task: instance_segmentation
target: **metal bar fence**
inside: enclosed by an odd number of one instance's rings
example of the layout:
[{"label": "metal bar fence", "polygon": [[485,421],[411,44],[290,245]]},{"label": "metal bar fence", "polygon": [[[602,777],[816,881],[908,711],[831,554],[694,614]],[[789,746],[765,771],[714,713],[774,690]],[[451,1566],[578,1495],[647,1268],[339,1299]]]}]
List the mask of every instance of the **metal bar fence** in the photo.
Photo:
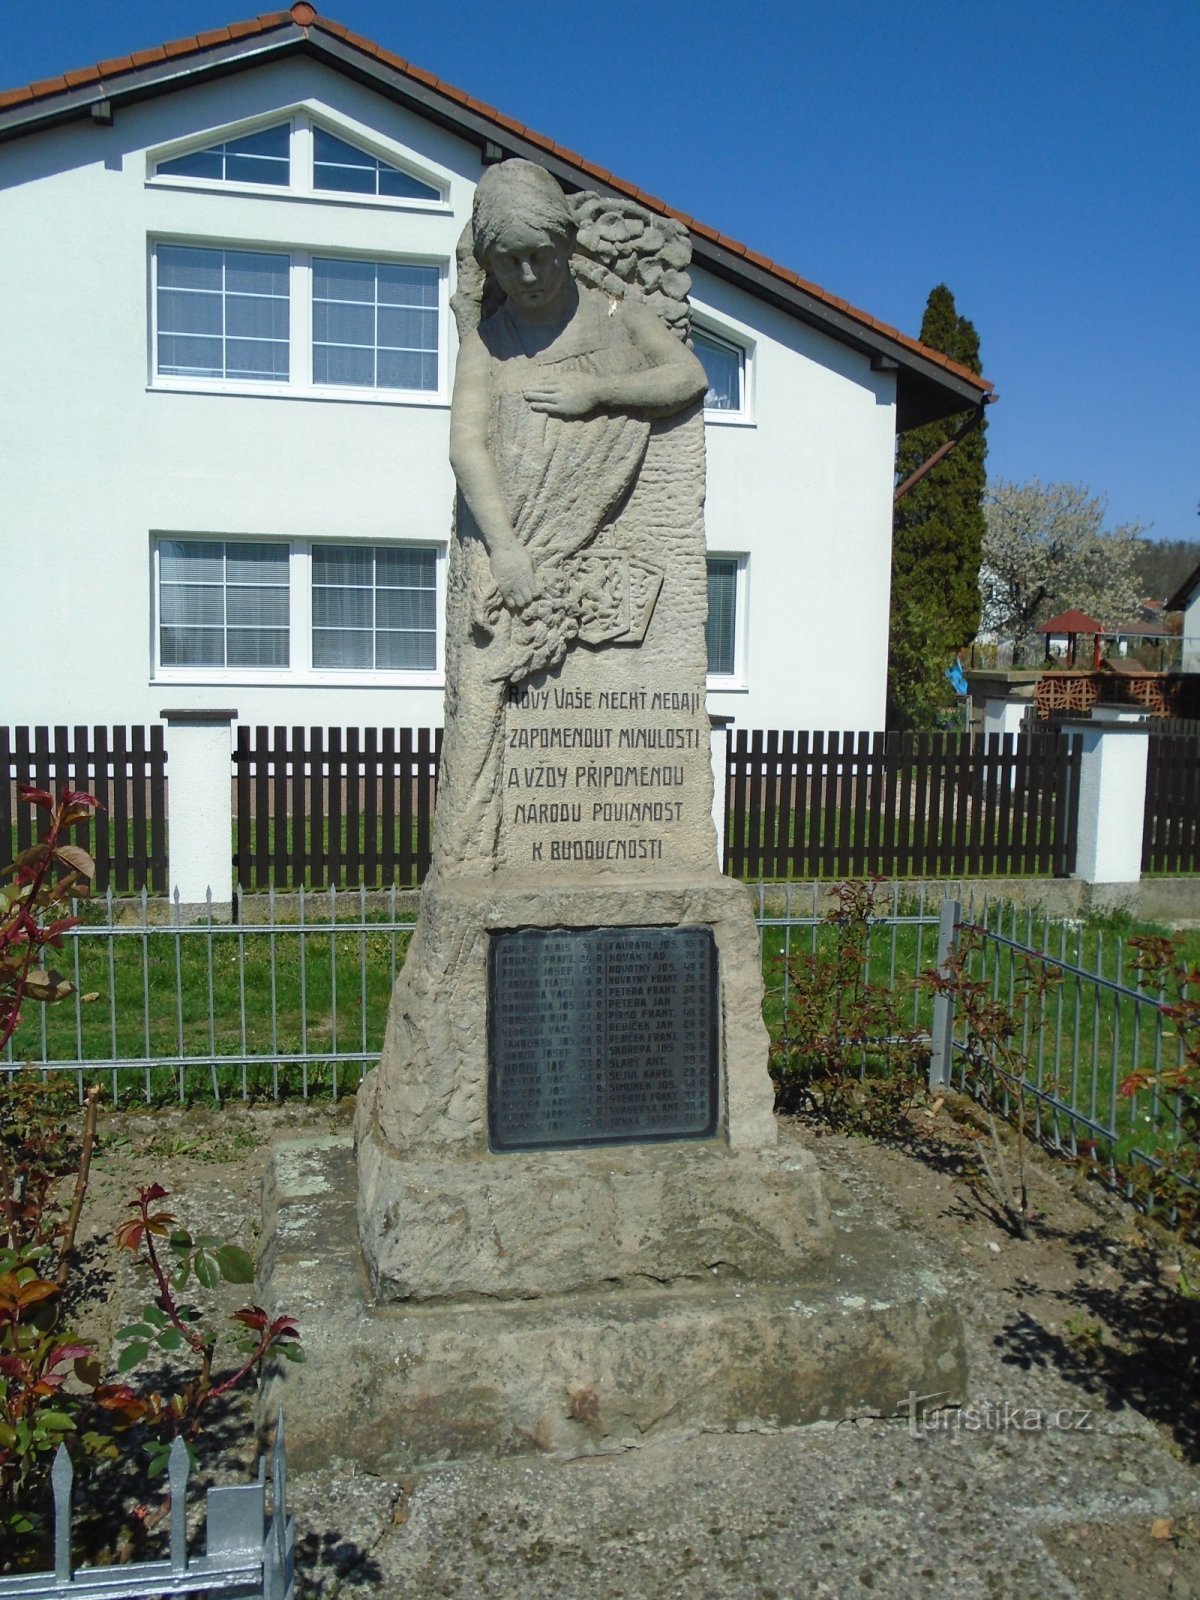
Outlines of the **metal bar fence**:
[{"label": "metal bar fence", "polygon": [[[38,1008],[35,1020],[9,1043],[5,1065],[73,1074],[81,1099],[87,1083],[104,1080],[111,1105],[145,1102],[332,1096],[352,1091],[381,1052],[389,997],[415,924],[404,894],[393,886],[389,891],[235,894],[233,921],[182,921],[177,903],[105,899],[77,907],[87,921],[63,935],[77,992],[59,1006]],[[906,1003],[914,1030],[928,1029],[932,1003],[911,980],[938,959],[939,902],[924,885],[892,885],[869,931],[867,982],[911,987]],[[791,999],[792,957],[819,950],[829,936],[826,887],[790,884],[756,889],[768,1028],[777,1037]]]},{"label": "metal bar fence", "polygon": [[[1018,1028],[1014,1036],[1016,1080],[1006,1086],[984,1041],[973,1036],[951,998],[941,1021],[953,1044],[931,1067],[931,1086],[947,1084],[984,1099],[1009,1120],[1021,1118],[1028,1132],[1043,1146],[1074,1160],[1084,1156],[1111,1186],[1129,1191],[1129,1173],[1139,1165],[1153,1166],[1182,1140],[1179,1097],[1155,1087],[1164,1070],[1182,1065],[1185,1050],[1172,1021],[1163,1013],[1163,993],[1145,988],[1129,941],[1097,924],[1053,920],[1045,913],[986,901],[963,916],[953,902],[954,940],[967,941],[964,975],[1006,1005]],[[1121,1085],[1135,1073],[1145,1074],[1151,1087],[1125,1094]]]},{"label": "metal bar fence", "polygon": [[[113,1103],[330,1096],[351,1092],[380,1053],[391,991],[415,924],[395,887],[385,893],[237,896],[234,923],[155,918],[149,898],[82,908],[94,920],[69,931],[64,939],[78,993],[58,1007],[38,1007],[38,1022],[11,1041],[5,1065],[74,1074],[81,1099],[87,1083],[105,1079]],[[996,1077],[950,1006],[938,1003],[918,975],[945,962],[956,932],[973,928],[977,943],[966,974],[1017,1011],[1024,1068],[1021,1107],[999,1097],[1001,1113],[1023,1109],[1029,1130],[1041,1143],[1070,1157],[1089,1156],[1114,1183],[1131,1163],[1148,1162],[1177,1136],[1177,1102],[1155,1088],[1125,1096],[1120,1085],[1135,1069],[1156,1077],[1181,1060],[1182,1047],[1160,1008],[1161,997],[1142,986],[1128,942],[1099,925],[1067,922],[984,899],[948,914],[937,891],[891,883],[868,926],[866,981],[901,993],[900,1020],[931,1044],[931,1082],[994,1095]],[[765,987],[764,1016],[773,1039],[784,1029],[803,957],[828,949],[838,933],[828,922],[829,889],[815,884],[757,885],[755,903]],[[1053,974],[1055,982],[1031,999],[1019,980],[1026,960]]]},{"label": "metal bar fence", "polygon": [[58,1447],[51,1475],[54,1504],[54,1570],[0,1577],[0,1600],[63,1600],[80,1594],[92,1600],[127,1600],[136,1596],[220,1595],[243,1600],[293,1600],[295,1531],[285,1503],[287,1482],[283,1417],[280,1410],[272,1454],[272,1509],[266,1516],[265,1463],[261,1461],[256,1483],[208,1489],[206,1497],[205,1554],[189,1556],[186,1523],[190,1460],[183,1439],[174,1440],[168,1464],[169,1516],[169,1558],[108,1566],[73,1567],[72,1506],[73,1466],[64,1444]]},{"label": "metal bar fence", "polygon": [[105,1081],[113,1107],[137,1098],[147,1103],[233,1098],[338,1095],[354,1087],[380,1053],[389,997],[416,920],[404,912],[400,890],[380,891],[236,895],[233,922],[217,921],[210,906],[201,921],[183,922],[178,903],[152,902],[145,893],[131,902],[106,898],[75,907],[85,921],[62,936],[77,992],[57,1007],[42,1006],[8,1045],[4,1065],[74,1074],[81,1097],[88,1082]]}]

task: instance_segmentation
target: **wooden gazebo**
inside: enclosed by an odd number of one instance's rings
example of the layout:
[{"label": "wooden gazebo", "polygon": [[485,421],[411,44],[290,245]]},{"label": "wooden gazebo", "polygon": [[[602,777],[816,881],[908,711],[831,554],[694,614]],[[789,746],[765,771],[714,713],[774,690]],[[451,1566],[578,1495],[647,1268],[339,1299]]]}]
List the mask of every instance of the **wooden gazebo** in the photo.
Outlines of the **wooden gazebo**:
[{"label": "wooden gazebo", "polygon": [[1081,636],[1093,636],[1093,649],[1092,670],[1099,669],[1101,658],[1101,641],[1106,631],[1103,624],[1074,607],[1039,625],[1035,631],[1047,637],[1047,654],[1049,650],[1049,637],[1057,635],[1065,635],[1068,642],[1067,663],[1071,668],[1076,666],[1077,638]]}]

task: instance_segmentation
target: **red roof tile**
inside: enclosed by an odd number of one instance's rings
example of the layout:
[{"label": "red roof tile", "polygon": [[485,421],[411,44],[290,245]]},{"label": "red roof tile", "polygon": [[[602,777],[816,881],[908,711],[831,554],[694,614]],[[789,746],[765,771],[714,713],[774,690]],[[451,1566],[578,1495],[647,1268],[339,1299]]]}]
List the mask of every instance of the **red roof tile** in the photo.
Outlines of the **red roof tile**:
[{"label": "red roof tile", "polygon": [[474,111],[623,194],[676,221],[771,276],[800,288],[807,295],[890,339],[982,391],[991,391],[992,383],[935,350],[881,322],[760,253],[702,223],[520,123],[338,23],[319,15],[308,0],[297,0],[290,10],[264,13],[254,19],[174,41],[16,89],[0,92],[0,109],[61,94],[74,87],[118,77],[137,68],[195,53],[292,24],[328,34],[421,84]]}]

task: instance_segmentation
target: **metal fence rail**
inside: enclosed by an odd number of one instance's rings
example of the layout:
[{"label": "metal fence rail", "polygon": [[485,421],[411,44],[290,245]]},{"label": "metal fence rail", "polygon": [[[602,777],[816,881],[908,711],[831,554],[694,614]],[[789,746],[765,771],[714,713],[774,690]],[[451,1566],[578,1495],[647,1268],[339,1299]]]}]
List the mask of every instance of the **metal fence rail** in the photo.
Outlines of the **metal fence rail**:
[{"label": "metal fence rail", "polygon": [[286,1468],[283,1419],[280,1411],[272,1457],[272,1511],[267,1518],[264,1462],[254,1484],[209,1488],[206,1497],[206,1553],[189,1557],[186,1524],[186,1499],[190,1462],[184,1440],[177,1438],[171,1448],[168,1467],[170,1553],[167,1559],[117,1565],[73,1567],[71,1490],[75,1471],[64,1444],[59,1446],[51,1473],[54,1504],[54,1570],[0,1577],[0,1600],[66,1600],[70,1596],[84,1596],[91,1600],[129,1600],[136,1596],[220,1595],[243,1600],[292,1600],[294,1589],[294,1528],[286,1507]]},{"label": "metal fence rail", "polygon": [[[986,984],[993,998],[1003,1001],[1018,1023],[1021,1108],[1014,1095],[997,1086],[993,1065],[950,1006],[948,1022],[954,1039],[945,1069],[933,1079],[999,1100],[996,1108],[1011,1117],[1023,1110],[1028,1129],[1044,1146],[1073,1158],[1086,1155],[1112,1184],[1126,1187],[1128,1168],[1139,1163],[1157,1165],[1156,1152],[1173,1148],[1180,1139],[1178,1096],[1151,1087],[1138,1093],[1122,1094],[1121,1084],[1135,1072],[1148,1073],[1151,1083],[1183,1060],[1183,1045],[1162,1009],[1164,994],[1144,987],[1129,942],[1099,926],[1051,920],[1048,915],[987,902],[963,915],[955,903],[953,919],[959,939],[971,935],[966,977]],[[1047,974],[1050,981],[1045,989],[1022,981],[1025,970]]]},{"label": "metal fence rail", "polygon": [[[922,884],[909,885],[890,883],[867,928],[865,983],[909,990],[905,1005],[913,1031],[929,1028],[933,1010],[930,994],[919,987],[915,979],[940,959],[938,936],[943,891]],[[829,885],[755,885],[755,919],[758,927],[765,985],[764,1015],[773,1040],[788,1012],[793,990],[796,958],[819,953],[831,936],[829,917],[834,891]]]},{"label": "metal fence rail", "polygon": [[[234,922],[183,922],[160,903],[106,901],[84,910],[92,919],[65,935],[65,966],[77,992],[59,1007],[38,1007],[37,1018],[9,1044],[7,1063],[75,1075],[81,1097],[87,1083],[107,1079],[111,1103],[333,1096],[353,1090],[381,1051],[390,995],[415,923],[395,888],[385,893],[237,896]],[[943,903],[939,891],[891,884],[869,923],[865,981],[901,993],[900,1014],[912,1034],[931,1037],[931,1081],[979,1093],[995,1083],[950,1002],[915,980],[944,961],[956,929],[974,928],[978,943],[967,973],[1017,1010],[1028,1127],[1043,1144],[1073,1157],[1086,1153],[1116,1179],[1119,1165],[1147,1161],[1177,1136],[1177,1102],[1163,1093],[1120,1094],[1121,1082],[1137,1069],[1154,1077],[1180,1060],[1181,1046],[1160,1008],[1161,996],[1143,987],[1126,941],[1097,926],[1062,921],[988,900]],[[831,892],[822,885],[759,885],[755,892],[768,1030],[778,1038],[804,957],[830,948],[838,933],[828,925]],[[1036,1000],[1023,995],[1020,974],[1026,960],[1055,975],[1055,982]]]},{"label": "metal fence rail", "polygon": [[148,1103],[205,1096],[218,1103],[229,1098],[337,1095],[356,1084],[381,1051],[388,1002],[415,920],[402,913],[401,894],[395,887],[386,892],[269,894],[252,898],[237,894],[232,922],[217,920],[211,908],[201,921],[183,921],[178,903],[103,900],[75,908],[89,920],[64,934],[64,966],[76,992],[61,1005],[40,1008],[8,1046],[6,1064],[75,1074],[81,1095],[86,1082],[106,1078],[114,1107],[135,1096]]}]

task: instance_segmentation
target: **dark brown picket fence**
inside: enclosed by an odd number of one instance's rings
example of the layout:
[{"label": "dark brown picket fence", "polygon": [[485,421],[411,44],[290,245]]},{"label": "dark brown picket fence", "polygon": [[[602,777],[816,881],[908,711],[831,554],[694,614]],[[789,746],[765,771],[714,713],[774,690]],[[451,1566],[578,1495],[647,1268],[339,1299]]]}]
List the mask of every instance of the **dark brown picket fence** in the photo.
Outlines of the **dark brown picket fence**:
[{"label": "dark brown picket fence", "polygon": [[245,889],[316,887],[416,887],[423,877],[430,861],[433,814],[442,735],[440,729],[258,727],[238,726],[234,753],[236,842],[234,854],[235,880]]},{"label": "dark brown picket fence", "polygon": [[155,893],[167,892],[167,790],[163,725],[98,727],[64,726],[0,727],[0,841],[8,840],[15,853],[26,848],[45,830],[46,814],[18,798],[18,786],[27,785],[58,794],[64,785],[93,794],[103,806],[93,828],[77,829],[79,841],[89,846],[96,861],[95,889],[126,893],[146,888]]},{"label": "dark brown picket fence", "polygon": [[726,872],[747,879],[828,879],[877,873],[896,876],[1070,875],[1075,861],[1079,758],[1078,741],[1055,733],[1024,734],[740,732],[728,738]]},{"label": "dark brown picket fence", "polygon": [[[1013,735],[736,731],[727,744],[725,870],[744,879],[830,879],[876,872],[897,876],[1067,875],[1075,865],[1079,740],[1048,729]],[[430,860],[441,733],[437,730],[238,726],[233,765],[233,876],[246,889],[313,887],[416,887]],[[64,784],[94,793],[105,808],[91,837],[99,891],[164,893],[167,889],[168,773],[162,726],[145,727],[0,727],[0,825],[14,852],[28,846],[42,827],[43,816],[17,798],[18,784],[56,790]],[[1200,872],[1200,739],[1187,724],[1167,723],[1150,731],[1143,872]]]},{"label": "dark brown picket fence", "polygon": [[1191,724],[1160,730],[1152,725],[1149,740],[1143,838],[1142,872],[1185,873],[1200,871],[1200,737],[1195,736],[1199,725]]}]

